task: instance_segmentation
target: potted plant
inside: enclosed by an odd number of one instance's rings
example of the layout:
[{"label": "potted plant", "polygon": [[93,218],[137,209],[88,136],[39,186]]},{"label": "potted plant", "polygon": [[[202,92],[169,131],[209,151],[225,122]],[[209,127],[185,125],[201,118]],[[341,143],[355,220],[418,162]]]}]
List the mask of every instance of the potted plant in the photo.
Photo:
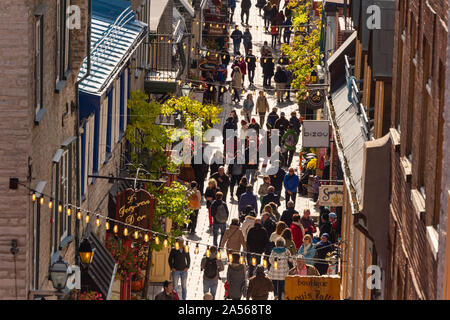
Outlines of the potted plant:
[{"label": "potted plant", "polygon": [[81,293],[78,297],[78,300],[104,300],[102,294],[96,291],[88,291],[90,292],[85,292]]}]

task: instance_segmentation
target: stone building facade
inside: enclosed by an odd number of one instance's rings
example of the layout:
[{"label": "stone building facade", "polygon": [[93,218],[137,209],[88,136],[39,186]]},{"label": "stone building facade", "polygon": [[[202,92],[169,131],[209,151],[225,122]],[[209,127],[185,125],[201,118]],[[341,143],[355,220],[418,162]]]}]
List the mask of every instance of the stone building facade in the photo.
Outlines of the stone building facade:
[{"label": "stone building facade", "polygon": [[[59,214],[55,202],[52,209],[48,208],[49,197],[45,197],[43,206],[31,200],[31,193],[22,185],[15,189],[8,189],[10,178],[17,178],[21,184],[50,196],[55,197],[55,186],[63,187],[66,201],[75,199],[75,153],[73,141],[77,121],[75,84],[82,60],[86,53],[87,0],[72,0],[72,5],[79,5],[81,17],[80,29],[65,31],[65,22],[69,15],[65,9],[69,6],[69,1],[59,0],[18,0],[2,5],[0,24],[0,49],[2,58],[0,72],[0,110],[3,117],[0,154],[2,160],[0,171],[1,208],[0,231],[0,299],[28,299],[30,291],[50,289],[51,285],[48,279],[48,270],[51,258],[57,250],[70,265],[75,263],[74,219],[65,216],[62,225],[56,223]],[[12,239],[17,239],[18,250],[14,269],[14,258],[10,251]],[[57,169],[65,174],[57,182],[56,173]],[[62,150],[62,157],[58,155],[58,150]],[[69,152],[73,158],[68,159]]]}]

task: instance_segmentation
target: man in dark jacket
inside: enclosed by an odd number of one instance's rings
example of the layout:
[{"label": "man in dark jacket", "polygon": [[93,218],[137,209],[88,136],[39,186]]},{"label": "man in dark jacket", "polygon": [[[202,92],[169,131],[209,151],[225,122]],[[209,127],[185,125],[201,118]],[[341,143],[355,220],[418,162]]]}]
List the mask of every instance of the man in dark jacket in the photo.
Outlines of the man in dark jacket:
[{"label": "man in dark jacket", "polygon": [[246,193],[242,194],[238,205],[238,210],[240,213],[243,212],[248,205],[252,206],[252,207],[256,213],[257,211],[257,198],[255,194],[253,192],[253,187],[251,184],[247,185]]},{"label": "man in dark jacket", "polygon": [[291,226],[292,222],[292,218],[294,214],[299,214],[295,209],[295,205],[293,201],[289,201],[287,204],[287,209],[283,211],[280,221],[281,221],[285,222],[287,226]]},{"label": "man in dark jacket", "polygon": [[271,185],[272,186],[268,187],[268,194],[264,195],[262,199],[262,201],[260,213],[262,213],[266,205],[267,205],[272,202],[273,202],[279,206],[280,206],[279,195],[275,194],[275,188]]},{"label": "man in dark jacket", "polygon": [[270,179],[271,187],[272,185],[275,189],[275,194],[280,195],[282,190],[284,178],[286,174],[285,170],[282,169],[280,163],[278,163],[278,170],[275,174],[269,175]]},{"label": "man in dark jacket", "polygon": [[229,185],[230,187],[230,181],[229,177],[225,174],[225,170],[223,166],[220,166],[217,173],[216,173],[209,177],[216,180],[219,188],[222,191],[223,195],[223,200],[226,201]]},{"label": "man in dark jacket", "polygon": [[278,103],[283,102],[283,96],[287,81],[287,73],[282,70],[281,66],[278,66],[275,74],[274,79],[276,83],[276,91],[277,101]]},{"label": "man in dark jacket", "polygon": [[254,80],[256,65],[256,58],[254,54],[253,56],[252,50],[251,48],[248,52],[246,59],[247,64],[247,68],[250,84],[252,85],[254,84]]},{"label": "man in dark jacket", "polygon": [[[253,253],[261,254],[265,252],[266,247],[269,240],[269,237],[266,230],[262,226],[261,219],[256,219],[253,227],[249,231],[247,237],[247,244],[246,242],[248,252]],[[253,264],[251,263],[252,255],[248,253],[247,258],[249,269],[249,277],[253,276],[254,268]],[[255,257],[258,265],[261,261],[261,255],[255,255]]]},{"label": "man in dark jacket", "polygon": [[243,36],[243,34],[239,29],[237,25],[236,25],[235,29],[230,36],[232,38],[233,42],[234,51],[234,55],[238,55],[239,50],[240,52],[240,47]]},{"label": "man in dark jacket", "polygon": [[280,117],[275,123],[274,128],[279,130],[279,135],[281,138],[289,127],[290,123],[289,124],[289,120],[286,119],[284,111],[283,113],[282,111]]},{"label": "man in dark jacket", "polygon": [[243,25],[244,23],[244,15],[246,15],[246,25],[248,25],[249,21],[249,14],[251,6],[251,0],[242,0],[241,5],[241,21]]},{"label": "man in dark jacket", "polygon": [[272,110],[272,112],[270,112],[267,119],[266,124],[268,130],[274,129],[275,124],[279,117],[277,113],[278,110],[275,106]]},{"label": "man in dark jacket", "polygon": [[226,221],[220,221],[219,218],[218,213],[219,215],[219,210],[225,210],[227,218],[228,216],[229,218],[229,211],[228,207],[224,201],[223,200],[223,193],[221,192],[217,192],[216,195],[216,200],[212,203],[210,208],[211,212],[211,215],[213,219],[213,242],[214,246],[218,245],[217,241],[219,229],[221,232],[221,237],[220,242],[221,242],[226,230]]},{"label": "man in dark jacket", "polygon": [[271,87],[271,80],[274,74],[274,70],[275,66],[273,59],[274,60],[272,56],[270,56],[266,58],[260,58],[262,59],[262,63],[261,63],[263,70],[263,86],[266,87]]},{"label": "man in dark jacket", "polygon": [[234,159],[228,166],[227,174],[231,177],[230,180],[230,198],[233,199],[234,193],[234,187],[239,184],[242,177],[245,173],[245,168],[244,164],[240,164],[236,157]]},{"label": "man in dark jacket", "polygon": [[195,156],[193,157],[192,166],[194,170],[195,177],[195,181],[196,181],[198,185],[198,189],[203,197],[204,191],[204,183],[208,173],[209,169],[209,164],[205,162],[203,155],[204,155],[204,148],[202,148],[202,153],[198,156],[201,156],[201,163],[196,163],[197,161],[195,160],[200,160]]},{"label": "man in dark jacket", "polygon": [[189,253],[185,253],[184,246],[183,247],[184,241],[181,237],[177,240],[179,245],[179,249],[172,248],[171,252],[170,252],[168,260],[169,266],[172,272],[172,279],[175,287],[178,285],[178,280],[181,279],[181,284],[182,300],[186,300],[187,290],[186,284],[187,280],[188,270],[190,266],[190,257]]}]

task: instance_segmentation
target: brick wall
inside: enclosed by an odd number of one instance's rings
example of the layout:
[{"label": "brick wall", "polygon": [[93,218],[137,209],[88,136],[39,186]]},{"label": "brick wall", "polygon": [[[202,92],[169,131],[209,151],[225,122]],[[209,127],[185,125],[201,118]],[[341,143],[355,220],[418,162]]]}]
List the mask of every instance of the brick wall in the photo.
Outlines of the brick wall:
[{"label": "brick wall", "polygon": [[[406,33],[404,42],[401,36],[403,30],[401,9],[404,3],[399,0],[396,24],[394,55],[394,70],[392,104],[392,116],[391,127],[397,127],[400,123],[401,133],[401,149],[399,154],[393,151],[392,162],[391,223],[398,222],[396,232],[401,234],[400,239],[393,243],[395,250],[393,262],[394,276],[391,280],[395,283],[405,284],[404,298],[411,298],[418,297],[428,299],[436,298],[436,262],[427,239],[427,232],[426,227],[433,224],[433,217],[437,208],[436,203],[440,193],[440,180],[441,172],[435,167],[439,160],[439,109],[441,85],[439,81],[442,68],[445,64],[446,33],[448,1],[437,1],[407,0]],[[426,154],[425,168],[426,212],[423,220],[417,215],[411,200],[411,189],[420,187],[419,176],[419,156],[422,152]],[[425,40],[431,45],[431,74],[432,78],[427,119],[423,118],[424,98],[428,94],[424,87],[424,44]],[[412,135],[412,176],[411,183],[405,182],[400,162],[400,157],[407,156],[406,144],[407,138]],[[417,23],[417,41],[418,57],[414,78],[410,73],[410,69],[413,65],[414,52],[412,52],[412,23],[415,19]],[[425,121],[427,121],[428,129],[426,136],[426,150],[421,149],[421,138],[424,134],[423,130]],[[406,273],[401,273],[405,278],[398,281],[395,270],[405,267]],[[413,116],[412,126],[408,127],[408,116]],[[391,296],[395,298],[397,294],[394,286]],[[411,104],[410,96],[414,96],[414,104]],[[413,108],[412,112],[407,109],[410,104]],[[394,234],[390,233],[390,239],[394,239]],[[413,88],[410,95],[409,88]],[[427,3],[431,5],[431,10]],[[432,11],[436,12],[435,16]]]}]

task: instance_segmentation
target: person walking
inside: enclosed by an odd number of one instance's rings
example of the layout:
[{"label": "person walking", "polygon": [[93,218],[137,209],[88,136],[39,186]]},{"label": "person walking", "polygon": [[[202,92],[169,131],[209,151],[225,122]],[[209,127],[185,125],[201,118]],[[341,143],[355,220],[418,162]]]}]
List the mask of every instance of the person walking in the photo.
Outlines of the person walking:
[{"label": "person walking", "polygon": [[232,261],[229,265],[227,271],[228,294],[228,298],[235,300],[240,300],[242,296],[246,296],[247,287],[246,282],[245,265],[239,263],[240,254],[236,253],[232,253]]},{"label": "person walking", "polygon": [[233,24],[233,19],[236,6],[236,0],[228,0],[228,7],[230,12],[229,13],[229,23],[232,24]]},{"label": "person walking", "polygon": [[182,300],[186,300],[187,291],[187,287],[186,287],[188,272],[190,265],[190,257],[189,253],[185,252],[183,244],[184,244],[184,240],[180,237],[177,241],[179,245],[179,249],[172,248],[169,254],[168,263],[171,270],[171,274],[174,287],[177,287],[180,279],[181,284]]},{"label": "person walking", "polygon": [[[260,186],[258,192],[259,197],[261,202],[261,205],[263,202],[263,197],[269,193],[270,182],[270,178],[268,175],[264,175],[263,178],[263,182]],[[262,207],[263,209],[264,205],[262,205]]]},{"label": "person walking", "polygon": [[245,83],[245,76],[247,72],[247,65],[245,61],[244,57],[239,57],[237,66],[238,65],[239,66],[242,76],[242,88],[244,87]]},{"label": "person walking", "polygon": [[315,263],[315,266],[321,275],[323,275],[327,274],[328,266],[328,262],[324,261],[327,257],[328,253],[333,251],[333,247],[331,242],[329,240],[329,233],[325,233],[321,235],[321,241],[316,245],[317,259],[321,259]]},{"label": "person walking", "polygon": [[299,119],[297,116],[296,111],[292,111],[294,112],[291,112],[291,117],[289,120],[290,128],[294,130],[297,134],[298,135],[300,135],[301,129],[301,124]]},{"label": "person walking", "polygon": [[289,275],[312,276],[320,276],[319,272],[314,265],[308,264],[307,265],[307,261],[303,255],[300,254],[296,256],[296,266],[295,266],[289,271]]},{"label": "person walking", "polygon": [[274,128],[279,130],[279,134],[280,140],[289,128],[289,120],[286,119],[285,114],[286,113],[282,112],[281,111],[280,116],[276,121],[274,125]]},{"label": "person walking", "polygon": [[294,169],[294,168],[290,167],[289,170],[288,174],[285,175],[283,183],[284,185],[285,191],[286,207],[289,200],[293,201],[295,206],[296,200],[297,190],[299,182],[299,177],[295,174]]},{"label": "person walking", "polygon": [[219,281],[219,273],[224,270],[223,262],[219,259],[217,259],[217,248],[215,245],[210,247],[210,255],[208,258],[206,255],[202,258],[201,263],[201,271],[203,271],[203,293],[205,294],[209,292],[212,296],[214,301]]},{"label": "person walking", "polygon": [[242,231],[240,228],[240,224],[239,219],[233,218],[229,227],[225,232],[222,239],[220,243],[220,248],[226,248],[228,253],[232,253],[230,252],[235,251],[241,252],[241,246],[243,251],[246,251],[246,245]]},{"label": "person walking", "polygon": [[290,42],[292,22],[290,16],[287,16],[285,20],[282,24],[284,30],[283,37],[283,41],[284,43],[289,45]]},{"label": "person walking", "polygon": [[228,174],[230,178],[230,198],[233,199],[234,195],[234,189],[237,184],[238,186],[236,196],[239,201],[239,196],[238,194],[239,190],[241,181],[245,173],[245,169],[244,164],[240,164],[236,156],[232,163],[231,162],[228,166]]},{"label": "person walking", "polygon": [[256,111],[258,114],[260,118],[260,126],[262,127],[264,124],[265,118],[266,112],[267,114],[270,110],[269,109],[269,104],[267,99],[263,91],[259,91],[259,95],[257,99],[256,106]]},{"label": "person walking", "polygon": [[262,16],[262,10],[265,6],[266,5],[266,1],[264,0],[257,0],[257,2],[255,6],[259,9],[259,16]]},{"label": "person walking", "polygon": [[308,234],[312,236],[316,231],[316,228],[315,223],[310,216],[311,214],[309,209],[304,209],[304,210],[303,214],[301,218],[301,222],[304,228],[306,234]]},{"label": "person walking", "polygon": [[[211,158],[210,161],[209,167],[210,175],[214,175],[217,171],[218,173],[218,168],[223,165],[225,161],[223,153],[219,150],[217,150]],[[226,134],[226,130],[229,129],[234,131],[234,127],[232,123],[232,117],[228,118],[226,124],[224,125],[224,129],[223,133],[224,133],[223,137],[224,141],[223,140],[224,146],[226,143],[226,139],[225,141]],[[228,128],[225,126],[229,126]]]},{"label": "person walking", "polygon": [[298,214],[294,214],[292,218],[292,222],[290,226],[292,233],[293,240],[295,244],[297,250],[300,248],[303,243],[303,238],[305,234],[305,232],[303,227],[300,221],[300,215]]},{"label": "person walking", "polygon": [[274,70],[275,66],[274,63],[273,59],[274,60],[272,56],[270,56],[267,58],[262,59],[263,61],[262,65],[263,69],[263,85],[265,88],[270,87],[271,87],[271,80],[274,74]]},{"label": "person walking", "polygon": [[314,244],[313,243],[312,236],[308,234],[306,234],[303,239],[303,243],[300,247],[297,253],[297,254],[302,255],[305,257],[306,261],[307,264],[314,265],[314,259],[316,255],[316,249]]},{"label": "person walking", "polygon": [[276,122],[279,118],[278,113],[277,115],[278,108],[275,107],[271,110],[273,111],[269,113],[267,120],[266,126],[268,130],[276,129],[275,128],[275,124]]},{"label": "person walking", "polygon": [[193,181],[190,186],[189,199],[189,209],[193,211],[192,212],[189,216],[190,223],[188,225],[188,230],[191,234],[195,233],[195,231],[197,223],[198,214],[201,207],[201,197],[202,197],[200,192],[197,188],[197,182]]},{"label": "person walking", "polygon": [[243,193],[244,194],[246,192],[248,184],[248,180],[246,176],[242,176],[239,182],[239,185],[236,192],[236,196],[239,203],[240,200]]},{"label": "person walking", "polygon": [[244,50],[245,50],[244,55],[248,55],[250,49],[251,51],[252,47],[252,34],[250,33],[250,29],[247,27],[244,32],[243,34],[243,38]]},{"label": "person walking", "polygon": [[244,24],[244,18],[245,14],[246,16],[245,24],[248,25],[249,21],[249,16],[251,5],[251,0],[242,0],[241,5],[241,23]]},{"label": "person walking", "polygon": [[239,67],[240,66],[235,66],[233,70],[232,79],[233,99],[233,101],[237,104],[241,103],[240,102],[240,93],[243,88],[242,73]]},{"label": "person walking", "polygon": [[244,100],[243,105],[243,112],[246,119],[247,123],[250,123],[252,114],[254,107],[253,95],[252,94],[248,94],[246,99]]},{"label": "person walking", "polygon": [[213,219],[213,242],[214,246],[217,246],[217,241],[218,235],[219,229],[221,233],[221,242],[225,234],[226,228],[226,223],[228,220],[229,214],[229,210],[227,204],[223,200],[223,192],[217,192],[216,196],[216,200],[212,203],[211,208],[211,215]]},{"label": "person walking", "polygon": [[278,36],[279,36],[279,27],[275,24],[273,23],[271,27],[271,34],[272,40],[271,45],[273,49],[276,49]]},{"label": "person walking", "polygon": [[248,183],[245,193],[241,195],[238,206],[238,211],[240,212],[244,212],[244,209],[249,205],[252,207],[255,212],[258,212],[257,197],[253,193],[253,185],[249,184]]},{"label": "person walking", "polygon": [[321,216],[321,224],[319,228],[319,234],[320,238],[324,233],[328,234],[328,239],[333,243],[335,242],[334,235],[334,231],[332,225],[332,224],[329,220],[329,214],[326,213]]},{"label": "person walking", "polygon": [[292,233],[291,229],[287,228],[281,233],[281,237],[285,240],[285,245],[286,249],[288,249],[291,255],[294,256],[297,254],[297,250],[294,242],[292,238]]},{"label": "person walking", "polygon": [[[269,203],[273,202],[279,205],[280,203],[278,194],[275,194],[275,187],[271,185],[270,185],[267,190],[268,192],[262,199],[262,205],[261,203],[262,208],[265,208],[265,206],[271,204]],[[269,184],[270,182],[270,176],[269,178]],[[262,210],[261,211],[262,213]]]},{"label": "person walking", "polygon": [[246,297],[248,301],[251,298],[253,300],[267,300],[268,298],[269,292],[273,292],[274,290],[273,282],[265,275],[264,268],[261,264],[256,267],[255,275],[249,279],[249,284],[247,290],[247,295]]},{"label": "person walking", "polygon": [[257,174],[259,167],[259,155],[257,143],[256,141],[249,139],[249,141],[248,145],[245,150],[245,159],[246,165],[245,163],[246,176],[250,184],[252,184],[252,185],[256,182],[257,178]]},{"label": "person walking", "polygon": [[286,74],[287,80],[285,90],[286,103],[291,101],[290,99],[291,87],[293,79],[293,73],[291,70],[287,70],[284,66],[282,68],[283,70]]},{"label": "person walking", "polygon": [[241,230],[243,234],[244,238],[247,244],[247,239],[248,231],[254,226],[256,218],[256,215],[253,210],[249,215],[246,215],[242,224]]},{"label": "person walking", "polygon": [[281,221],[285,222],[287,226],[290,226],[292,223],[292,219],[294,215],[295,214],[299,214],[298,211],[295,210],[295,204],[291,199],[287,204],[287,209],[283,211],[280,220]]},{"label": "person walking", "polygon": [[[265,251],[269,240],[267,232],[262,226],[261,219],[255,219],[254,226],[248,231],[246,243],[248,252],[247,257],[248,267],[249,265],[248,272],[248,277],[253,276],[254,268],[251,260],[254,256],[258,265],[261,261],[261,256]],[[252,256],[251,253],[255,253],[257,255]]]},{"label": "person walking", "polygon": [[269,0],[267,0],[263,8],[263,9],[264,27],[266,32],[267,32],[270,25],[272,5]]},{"label": "person walking", "polygon": [[256,57],[253,53],[253,50],[250,48],[248,51],[246,58],[247,65],[247,69],[249,78],[250,85],[254,85],[254,79],[256,67],[256,62],[257,58]]},{"label": "person walking", "polygon": [[277,102],[282,104],[283,100],[283,96],[287,81],[287,77],[286,73],[282,70],[281,66],[278,66],[274,78],[276,85],[276,90]]},{"label": "person walking", "polygon": [[220,166],[218,169],[218,172],[210,176],[210,179],[215,179],[217,182],[218,187],[223,194],[223,200],[226,201],[227,196],[230,184],[230,180],[228,176],[225,172],[224,166]]},{"label": "person walking", "polygon": [[191,162],[194,170],[195,180],[197,183],[197,188],[200,192],[201,196],[203,196],[204,192],[204,183],[208,173],[209,169],[209,165],[205,161],[203,156],[204,154],[204,149],[202,148],[201,158],[201,162],[196,164],[195,157],[194,155],[194,161]]},{"label": "person walking", "polygon": [[179,300],[179,298],[177,293],[173,288],[173,282],[170,280],[165,280],[163,284],[163,291],[158,294],[155,296],[155,300]]},{"label": "person walking", "polygon": [[217,182],[215,179],[211,179],[208,181],[208,185],[205,191],[206,205],[208,210],[209,216],[209,227],[212,228],[213,222],[212,216],[211,213],[211,206],[213,202],[216,198],[216,193],[220,191],[217,186]]},{"label": "person walking", "polygon": [[233,41],[234,55],[237,56],[240,50],[240,47],[243,36],[243,35],[242,31],[240,31],[238,26],[236,25],[235,29],[230,36]]},{"label": "person walking", "polygon": [[280,221],[276,223],[274,221],[272,224],[273,228],[269,231],[273,231],[272,232],[270,235],[269,242],[271,242],[275,247],[276,242],[281,236],[283,231],[289,227],[282,221]]},{"label": "person walking", "polygon": [[269,261],[272,266],[269,271],[268,276],[272,280],[274,287],[274,292],[275,300],[283,300],[284,291],[285,279],[288,274],[290,269],[289,264],[292,260],[290,252],[285,248],[285,242],[283,238],[280,238],[276,240],[276,245],[273,249],[269,257]]},{"label": "person walking", "polygon": [[[271,186],[273,186],[275,190],[275,194],[279,196],[281,195],[284,179],[286,175],[286,173],[282,168],[280,164],[280,162],[276,162],[274,167],[269,168],[269,174]],[[278,167],[277,171],[274,170]]]},{"label": "person walking", "polygon": [[278,210],[279,205],[278,205],[274,202],[270,202],[269,204],[272,208],[272,214],[276,219],[277,222],[281,220],[280,219],[281,216]]}]

